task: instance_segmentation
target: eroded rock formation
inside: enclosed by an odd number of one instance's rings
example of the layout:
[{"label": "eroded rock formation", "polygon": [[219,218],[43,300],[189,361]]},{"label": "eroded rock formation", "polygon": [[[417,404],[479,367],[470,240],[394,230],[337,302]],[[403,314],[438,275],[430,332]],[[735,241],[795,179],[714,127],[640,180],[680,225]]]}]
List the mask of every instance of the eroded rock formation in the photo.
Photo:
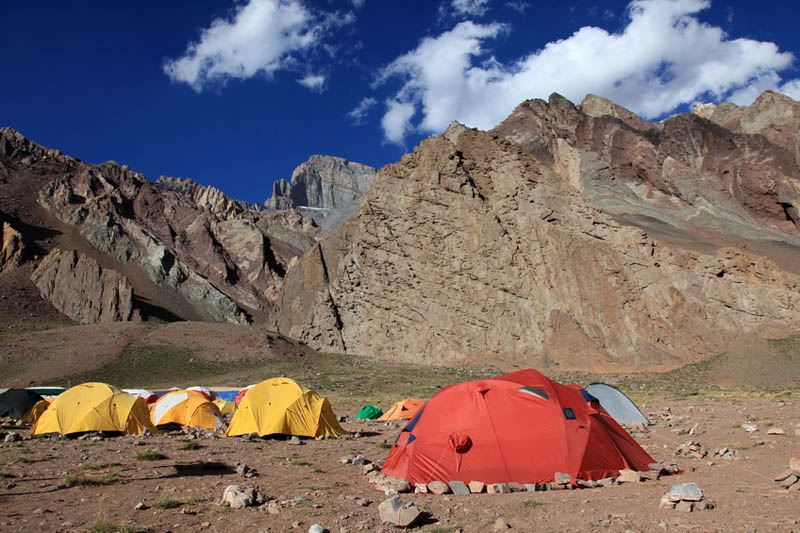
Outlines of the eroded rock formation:
[{"label": "eroded rock formation", "polygon": [[56,247],[41,261],[31,278],[39,289],[43,298],[49,301],[60,311],[70,318],[82,324],[106,323],[132,320],[134,316],[132,304],[132,288],[127,278],[116,271],[101,268],[96,261],[85,255],[80,255],[74,250],[62,251]]},{"label": "eroded rock formation", "polygon": [[20,265],[24,259],[25,249],[22,234],[16,230],[7,222],[0,223],[0,240],[2,245],[0,248],[0,273],[9,268],[13,268]]},{"label": "eroded rock formation", "polygon": [[[794,184],[798,172],[786,150],[761,136],[734,133],[696,115],[681,115],[652,126],[610,102],[591,98],[582,106],[590,115],[556,95],[548,102],[526,101],[495,132],[485,133],[453,124],[443,136],[426,140],[411,154],[379,171],[369,191],[361,198],[358,214],[310,250],[287,274],[279,330],[319,349],[430,363],[476,358],[509,357],[527,364],[599,369],[673,365],[717,353],[740,334],[788,334],[800,327],[800,276],[784,266],[800,258],[795,227],[779,204],[797,200],[781,187]],[[750,242],[781,243],[764,253],[726,244],[743,242],[741,228]],[[650,224],[658,220],[665,239],[649,236],[634,214]],[[684,220],[711,211],[705,223]]]}]

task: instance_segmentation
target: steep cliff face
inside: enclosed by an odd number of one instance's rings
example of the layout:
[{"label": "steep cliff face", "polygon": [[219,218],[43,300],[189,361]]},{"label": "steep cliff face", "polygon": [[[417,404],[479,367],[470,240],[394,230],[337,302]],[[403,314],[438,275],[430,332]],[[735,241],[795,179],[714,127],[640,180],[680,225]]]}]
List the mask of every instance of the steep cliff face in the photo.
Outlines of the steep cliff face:
[{"label": "steep cliff face", "polygon": [[134,318],[132,303],[132,288],[127,278],[112,270],[103,269],[90,257],[78,254],[75,250],[65,251],[55,248],[41,261],[33,274],[32,279],[41,292],[42,297],[52,303],[56,309],[77,322],[83,324],[106,323],[128,321]]},{"label": "steep cliff face", "polygon": [[[768,258],[735,248],[716,246],[704,253],[689,247],[668,246],[634,226],[618,222],[593,195],[586,193],[586,183],[597,179],[598,166],[607,166],[605,177],[620,169],[615,180],[636,183],[627,195],[654,212],[664,204],[649,197],[660,193],[667,204],[678,188],[657,172],[649,178],[635,169],[664,168],[636,150],[653,144],[647,134],[625,122],[641,125],[632,117],[591,117],[557,97],[548,104],[537,101],[525,104],[508,120],[538,120],[541,129],[517,127],[515,141],[453,124],[443,136],[424,141],[413,153],[379,171],[370,190],[360,200],[358,214],[306,253],[287,275],[279,324],[281,332],[309,343],[314,348],[431,363],[477,357],[508,356],[526,363],[574,368],[624,368],[636,365],[672,365],[710,355],[742,334],[792,332],[800,325],[800,279]],[[687,130],[700,118],[687,117],[663,127],[662,142],[690,132],[690,142],[704,136]],[[749,149],[759,145],[777,157],[781,152],[761,139],[736,139]],[[587,164],[575,140],[599,154]],[[615,153],[621,148],[640,158],[626,161]],[[684,166],[703,149],[683,153]],[[705,120],[701,127],[716,131],[719,127]],[[792,241],[792,237],[776,228],[770,230]]]},{"label": "steep cliff face", "polygon": [[25,249],[22,234],[16,230],[7,222],[0,223],[0,272],[20,265],[24,259]]},{"label": "steep cliff face", "polygon": [[358,198],[369,188],[375,173],[375,168],[333,156],[313,155],[308,160],[297,167],[294,171],[289,182],[282,180],[276,181],[273,187],[273,196],[264,204],[270,209],[286,209],[304,206],[313,208],[328,209],[344,208],[355,204]]},{"label": "steep cliff face", "polygon": [[228,198],[215,189],[202,187],[188,180],[163,179],[159,184],[152,184],[143,176],[113,162],[90,165],[36,145],[8,127],[0,131],[0,158],[5,179],[1,209],[13,210],[11,215],[42,235],[37,244],[45,254],[63,240],[65,249],[79,244],[106,268],[124,273],[138,296],[134,301],[161,308],[174,317],[241,323],[272,321],[283,276],[289,262],[313,245],[320,230],[310,220],[293,211],[259,212],[248,210],[249,205]]}]

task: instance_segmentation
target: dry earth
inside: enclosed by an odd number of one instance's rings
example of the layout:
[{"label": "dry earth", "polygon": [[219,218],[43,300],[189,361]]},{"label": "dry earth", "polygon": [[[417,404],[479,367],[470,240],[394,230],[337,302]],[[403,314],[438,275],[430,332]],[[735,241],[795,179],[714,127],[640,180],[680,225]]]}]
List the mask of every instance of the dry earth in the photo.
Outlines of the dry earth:
[{"label": "dry earth", "polygon": [[[340,407],[337,414],[351,417],[344,428],[362,433],[361,438],[319,441],[307,440],[300,446],[274,439],[246,442],[236,438],[199,438],[199,449],[186,449],[187,436],[118,437],[101,440],[33,439],[19,442],[0,444],[0,503],[0,531],[83,531],[103,524],[152,531],[306,531],[316,522],[331,531],[392,531],[379,522],[377,506],[386,496],[374,488],[356,466],[340,464],[340,457],[360,453],[380,464],[400,429],[380,423],[352,421],[357,406]],[[716,399],[712,397],[642,403],[642,408],[657,420],[651,431],[636,438],[657,461],[677,461],[685,473],[642,483],[583,490],[463,496],[402,495],[430,515],[420,531],[491,531],[498,516],[508,523],[513,531],[589,531],[598,530],[621,531],[685,530],[702,531],[800,531],[800,489],[783,489],[771,479],[787,467],[790,457],[800,455],[800,437],[793,434],[800,423],[800,398],[785,393],[783,398]],[[659,500],[674,483],[696,482],[718,508],[689,514],[659,508]],[[243,488],[255,487],[278,504],[278,514],[270,514],[267,505],[236,510],[218,504],[225,487],[231,483]],[[675,447],[689,439],[698,441],[711,452],[705,459],[675,458]],[[65,476],[100,478],[107,474],[118,474],[118,480],[105,486],[64,487]],[[260,472],[261,477],[245,479],[235,472],[236,463],[244,463]],[[731,462],[712,455],[723,446],[736,451],[740,459]],[[167,456],[162,460],[136,460],[144,451],[157,451]],[[157,501],[178,501],[173,509],[158,509]],[[742,423],[755,423],[759,430],[750,434],[740,427]],[[677,435],[697,424],[697,435]],[[767,430],[781,427],[787,435],[769,435]],[[672,428],[661,416],[670,408]],[[372,500],[366,507],[355,498]],[[149,508],[133,510],[140,501]]]}]

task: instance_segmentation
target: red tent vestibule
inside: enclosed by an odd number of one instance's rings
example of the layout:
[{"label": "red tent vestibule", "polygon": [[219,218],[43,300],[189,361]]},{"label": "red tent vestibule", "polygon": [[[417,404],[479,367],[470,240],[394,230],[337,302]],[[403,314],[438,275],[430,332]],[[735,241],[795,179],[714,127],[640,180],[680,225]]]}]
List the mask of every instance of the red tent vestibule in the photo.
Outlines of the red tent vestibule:
[{"label": "red tent vestibule", "polygon": [[555,471],[570,474],[575,479],[595,480],[618,475],[621,469],[646,471],[654,461],[602,407],[580,388],[560,384],[533,370],[523,370],[489,379],[466,382],[448,387],[438,392],[406,426],[391,449],[382,469],[384,474],[406,479],[412,483],[428,483],[432,481],[480,481],[486,483],[553,483]]}]

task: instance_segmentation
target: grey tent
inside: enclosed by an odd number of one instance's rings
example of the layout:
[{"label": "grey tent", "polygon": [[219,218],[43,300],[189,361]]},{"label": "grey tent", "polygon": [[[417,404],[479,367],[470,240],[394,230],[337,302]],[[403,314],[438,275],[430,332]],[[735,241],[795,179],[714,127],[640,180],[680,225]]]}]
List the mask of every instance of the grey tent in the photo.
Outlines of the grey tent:
[{"label": "grey tent", "polygon": [[593,383],[585,387],[586,391],[597,399],[601,405],[618,423],[623,424],[640,423],[649,424],[648,420],[634,402],[618,389],[610,385],[603,383]]}]

